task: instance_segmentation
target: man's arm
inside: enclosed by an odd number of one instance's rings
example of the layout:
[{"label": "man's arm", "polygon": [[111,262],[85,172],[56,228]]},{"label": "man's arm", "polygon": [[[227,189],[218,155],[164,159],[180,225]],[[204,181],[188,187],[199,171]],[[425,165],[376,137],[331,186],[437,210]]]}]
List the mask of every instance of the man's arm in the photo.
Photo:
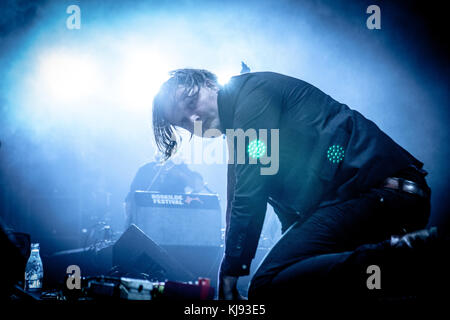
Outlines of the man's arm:
[{"label": "man's arm", "polygon": [[[250,264],[255,254],[264,219],[267,206],[269,176],[261,175],[262,163],[250,164],[247,149],[249,142],[247,139],[244,150],[235,150],[234,155],[238,152],[245,152],[245,164],[235,163],[228,166],[228,190],[227,221],[225,255],[221,265],[220,275],[222,279],[220,287],[225,288],[225,282],[237,283],[237,277],[249,274]],[[270,88],[270,83],[257,79],[249,80],[241,92],[242,98],[237,102],[234,120],[234,129],[248,130],[253,128],[258,133],[258,129],[278,129],[281,109],[281,93]],[[236,280],[225,281],[233,276]],[[266,152],[270,152],[269,144]]]}]

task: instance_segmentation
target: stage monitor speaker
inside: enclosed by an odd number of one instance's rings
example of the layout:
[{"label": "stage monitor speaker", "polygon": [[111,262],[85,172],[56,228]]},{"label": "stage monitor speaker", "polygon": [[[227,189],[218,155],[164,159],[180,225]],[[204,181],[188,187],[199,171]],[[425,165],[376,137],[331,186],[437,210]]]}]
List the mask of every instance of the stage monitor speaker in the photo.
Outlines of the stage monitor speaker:
[{"label": "stage monitor speaker", "polygon": [[223,256],[224,248],[219,246],[162,246],[168,253],[178,261],[182,261],[184,267],[192,273],[196,279],[199,278],[206,278],[210,279],[211,286],[217,287],[217,278],[220,266]]},{"label": "stage monitor speaker", "polygon": [[67,267],[71,265],[76,265],[80,267],[82,276],[87,277],[91,276],[106,275],[112,269],[112,251],[113,245],[111,244],[101,248],[89,247],[60,251],[48,256],[44,255],[42,257],[44,269],[44,286],[48,288],[54,288],[61,284],[63,284],[67,275]]},{"label": "stage monitor speaker", "polygon": [[118,267],[122,270],[124,270],[130,274],[137,274],[141,273],[148,274],[151,280],[164,281],[164,280],[181,281],[194,281],[194,275],[188,271],[177,261],[168,254],[167,251],[160,247],[141,230],[136,225],[132,224],[122,235],[118,241],[114,244],[113,251],[113,265]]},{"label": "stage monitor speaker", "polygon": [[2,261],[0,264],[0,274],[2,275],[2,279],[0,287],[0,301],[6,301],[13,290],[14,285],[21,281],[23,282],[26,262],[29,254],[30,239],[28,235],[20,233],[15,233],[5,227],[0,220],[0,250],[2,257]]}]

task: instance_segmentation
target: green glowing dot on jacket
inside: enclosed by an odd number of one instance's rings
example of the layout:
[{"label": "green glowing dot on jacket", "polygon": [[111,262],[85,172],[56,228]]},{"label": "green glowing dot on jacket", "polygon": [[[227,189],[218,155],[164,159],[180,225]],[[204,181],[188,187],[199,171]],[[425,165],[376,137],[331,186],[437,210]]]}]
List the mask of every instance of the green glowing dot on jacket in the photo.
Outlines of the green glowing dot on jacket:
[{"label": "green glowing dot on jacket", "polygon": [[328,148],[327,155],[328,160],[333,163],[337,163],[341,162],[344,158],[345,153],[343,148],[341,146],[337,145],[333,145]]},{"label": "green glowing dot on jacket", "polygon": [[250,142],[248,146],[248,152],[250,157],[255,158],[263,157],[266,151],[266,147],[264,143],[260,140],[254,140]]}]

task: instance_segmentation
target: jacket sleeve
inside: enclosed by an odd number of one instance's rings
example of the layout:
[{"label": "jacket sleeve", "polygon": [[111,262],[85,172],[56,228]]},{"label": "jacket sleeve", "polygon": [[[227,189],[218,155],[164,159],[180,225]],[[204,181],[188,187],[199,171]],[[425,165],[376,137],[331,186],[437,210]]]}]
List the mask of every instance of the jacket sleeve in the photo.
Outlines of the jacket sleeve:
[{"label": "jacket sleeve", "polygon": [[[278,153],[278,144],[274,150],[270,143],[270,135],[271,129],[278,130],[282,104],[281,93],[271,90],[268,83],[263,80],[254,80],[246,83],[235,106],[235,112],[233,125],[234,129],[234,136],[227,132],[227,139],[230,150],[234,150],[232,157],[233,163],[228,166],[228,196],[233,198],[228,199],[227,214],[227,223],[225,245],[225,256],[222,262],[221,271],[224,275],[240,276],[249,274],[250,264],[255,255],[267,207],[268,193],[268,186],[272,176],[263,174],[261,169],[270,166],[270,162],[251,159],[248,152],[249,143],[256,139],[263,140],[266,145],[266,156],[273,157],[279,157],[274,152]],[[239,143],[239,129],[248,134],[243,145]],[[267,140],[261,133],[260,129],[267,131]],[[231,149],[229,144],[234,144]],[[242,164],[242,158],[246,159]],[[252,136],[252,132],[256,134]]]},{"label": "jacket sleeve", "polygon": [[231,213],[232,203],[233,197],[234,199],[235,178],[234,165],[232,164],[228,164],[227,177],[227,197],[226,218],[226,227],[227,227],[225,235],[227,235]]}]

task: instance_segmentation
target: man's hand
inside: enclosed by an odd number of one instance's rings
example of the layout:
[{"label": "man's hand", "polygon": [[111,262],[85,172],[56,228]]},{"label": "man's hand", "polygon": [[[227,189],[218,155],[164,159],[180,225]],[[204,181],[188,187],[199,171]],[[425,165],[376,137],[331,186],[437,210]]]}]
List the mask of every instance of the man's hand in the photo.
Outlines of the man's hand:
[{"label": "man's hand", "polygon": [[231,276],[220,275],[219,278],[219,299],[222,300],[245,300],[245,298],[240,295],[237,289],[237,282],[239,277]]}]

